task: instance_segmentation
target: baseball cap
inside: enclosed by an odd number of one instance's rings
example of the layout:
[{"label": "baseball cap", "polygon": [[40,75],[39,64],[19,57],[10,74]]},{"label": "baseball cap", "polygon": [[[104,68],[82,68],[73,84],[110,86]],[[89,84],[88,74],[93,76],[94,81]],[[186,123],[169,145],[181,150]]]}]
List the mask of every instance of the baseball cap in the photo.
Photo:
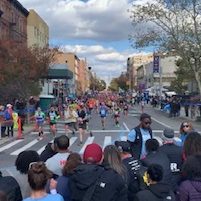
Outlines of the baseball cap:
[{"label": "baseball cap", "polygon": [[130,152],[131,150],[129,142],[125,141],[115,141],[115,145],[118,149],[120,152]]},{"label": "baseball cap", "polygon": [[88,162],[97,163],[101,161],[103,153],[102,154],[102,149],[98,144],[94,143],[87,145],[84,151],[83,156],[83,160],[86,164]]},{"label": "baseball cap", "polygon": [[174,137],[174,130],[170,128],[166,128],[165,130],[164,128],[163,135],[164,136],[162,136],[164,140],[172,140]]}]

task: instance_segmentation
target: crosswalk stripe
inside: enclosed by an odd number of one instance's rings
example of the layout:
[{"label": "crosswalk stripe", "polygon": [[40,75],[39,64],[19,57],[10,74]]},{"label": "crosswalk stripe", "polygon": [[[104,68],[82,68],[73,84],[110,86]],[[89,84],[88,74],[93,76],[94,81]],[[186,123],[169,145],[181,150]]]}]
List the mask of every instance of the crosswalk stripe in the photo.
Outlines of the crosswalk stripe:
[{"label": "crosswalk stripe", "polygon": [[110,136],[105,136],[104,141],[103,148],[101,149],[103,149],[108,145],[112,144],[112,137]]},{"label": "crosswalk stripe", "polygon": [[94,135],[93,137],[88,137],[85,143],[79,153],[79,154],[83,154],[85,149],[87,145],[93,143],[94,139]]},{"label": "crosswalk stripe", "polygon": [[70,139],[70,143],[69,147],[72,146],[77,139],[77,137],[71,137]]},{"label": "crosswalk stripe", "polygon": [[17,140],[10,143],[0,148],[0,152],[4,151],[4,150],[8,149],[22,141],[23,141],[22,138],[21,140]]},{"label": "crosswalk stripe", "polygon": [[[36,152],[40,155],[44,150],[47,145],[48,144],[45,145]],[[52,141],[54,140],[50,141],[50,143],[54,142]]]},{"label": "crosswalk stripe", "polygon": [[29,148],[31,147],[39,141],[36,139],[31,142],[27,144],[19,149],[18,149],[15,151],[10,154],[12,155],[17,155],[23,151],[24,151]]}]

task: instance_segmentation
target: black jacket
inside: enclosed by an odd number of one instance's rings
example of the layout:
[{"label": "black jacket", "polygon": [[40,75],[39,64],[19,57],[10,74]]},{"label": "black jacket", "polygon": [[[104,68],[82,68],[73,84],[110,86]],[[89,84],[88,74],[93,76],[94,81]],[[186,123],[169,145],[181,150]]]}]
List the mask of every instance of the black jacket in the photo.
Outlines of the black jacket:
[{"label": "black jacket", "polygon": [[172,178],[172,174],[170,168],[170,162],[166,154],[162,153],[163,152],[155,151],[157,152],[152,152],[148,153],[148,154],[145,159],[142,160],[142,165],[146,167],[147,167],[152,164],[157,164],[162,166],[163,170],[163,177],[162,182],[165,183],[169,184],[170,185],[174,188],[175,188],[174,183]]},{"label": "black jacket", "polygon": [[51,147],[52,143],[48,143],[45,148],[45,149],[40,155],[40,160],[45,162],[45,161],[55,155],[57,152],[54,151]]},{"label": "black jacket", "polygon": [[10,176],[6,176],[4,177],[0,176],[0,191],[6,192],[5,193],[7,196],[8,201],[22,201],[22,197],[20,187],[16,180],[12,177]]},{"label": "black jacket", "polygon": [[71,196],[72,201],[84,201],[82,200],[91,201],[127,201],[127,190],[126,185],[121,176],[116,173],[115,171],[108,167],[104,166],[88,164],[82,164],[76,168],[75,172],[70,178],[69,184],[70,188]]},{"label": "black jacket", "polygon": [[175,196],[173,192],[169,187],[167,184],[159,183],[155,184],[153,184],[147,187],[148,188],[144,190],[137,193],[135,198],[134,201],[175,201]]}]

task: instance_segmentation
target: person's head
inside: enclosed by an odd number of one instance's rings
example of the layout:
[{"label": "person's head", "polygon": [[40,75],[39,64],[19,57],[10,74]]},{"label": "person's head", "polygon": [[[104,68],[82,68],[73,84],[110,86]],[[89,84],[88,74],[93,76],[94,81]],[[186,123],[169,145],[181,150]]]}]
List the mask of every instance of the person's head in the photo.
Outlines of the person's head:
[{"label": "person's head", "polygon": [[162,137],[165,143],[166,142],[173,142],[174,140],[174,130],[170,128],[167,128],[163,130],[163,134]]},{"label": "person's head", "polygon": [[77,153],[71,153],[68,157],[66,162],[62,170],[63,176],[66,176],[73,173],[76,167],[82,163],[82,161],[81,156]]},{"label": "person's head", "polygon": [[44,162],[38,161],[40,162],[35,162],[30,164],[29,166],[28,175],[28,181],[31,188],[31,189],[35,191],[40,190],[44,190],[48,180],[51,178],[52,178],[52,174],[47,168]]},{"label": "person's head", "polygon": [[0,201],[8,201],[8,199],[6,193],[4,191],[0,191]]},{"label": "person's head", "polygon": [[152,184],[153,183],[157,183],[161,181],[163,177],[163,169],[161,165],[156,164],[152,164],[148,167],[147,171],[147,175],[148,183]]},{"label": "person's head", "polygon": [[110,167],[111,168],[116,171],[116,172],[122,176],[126,175],[125,174],[125,169],[122,163],[121,157],[120,153],[118,149],[115,145],[109,145],[105,147],[104,152],[104,160],[103,158],[104,163],[108,164]]},{"label": "person's head", "polygon": [[52,105],[50,109],[51,112],[55,111],[55,109]]},{"label": "person's head", "polygon": [[155,139],[148,139],[145,143],[145,145],[147,153],[153,152],[158,150],[159,146],[159,142]]},{"label": "person's head", "polygon": [[140,126],[145,129],[149,129],[152,122],[151,120],[151,116],[145,113],[143,113],[142,115],[141,113],[140,119],[140,123],[141,121]]},{"label": "person's head", "polygon": [[41,112],[41,108],[39,106],[37,109],[38,112]]},{"label": "person's head", "polygon": [[186,158],[192,155],[197,154],[201,154],[201,135],[199,133],[195,132],[190,132],[186,138],[184,142],[183,151],[183,152],[185,156],[185,158]]},{"label": "person's head", "polygon": [[84,151],[83,155],[83,159],[84,163],[89,164],[98,164],[102,162],[102,155],[103,157],[102,149],[98,144],[94,143],[87,145]]},{"label": "person's head", "polygon": [[193,179],[197,178],[201,178],[201,156],[200,154],[198,155],[193,155],[188,157],[187,159],[184,163],[182,169],[182,174],[185,178],[186,179],[192,180]]},{"label": "person's head", "polygon": [[69,143],[69,139],[66,135],[62,135],[60,136],[56,139],[56,143],[57,151],[59,152],[68,151]]},{"label": "person's head", "polygon": [[123,158],[124,155],[127,155],[131,153],[131,149],[130,144],[128,141],[115,141],[115,145]]},{"label": "person's head", "polygon": [[188,134],[189,132],[193,131],[193,127],[191,123],[187,121],[186,121],[182,122],[182,123],[180,127],[180,133],[184,134]]},{"label": "person's head", "polygon": [[26,151],[24,151],[19,154],[16,159],[15,164],[16,168],[19,172],[23,174],[27,174],[29,167],[29,165],[30,163],[40,161],[40,157],[36,151],[28,150]]}]

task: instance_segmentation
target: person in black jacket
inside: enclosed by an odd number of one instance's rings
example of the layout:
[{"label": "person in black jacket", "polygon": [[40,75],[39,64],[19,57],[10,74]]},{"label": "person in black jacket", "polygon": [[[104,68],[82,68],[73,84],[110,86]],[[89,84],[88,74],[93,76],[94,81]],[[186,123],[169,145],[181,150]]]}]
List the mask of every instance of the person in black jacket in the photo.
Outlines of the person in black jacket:
[{"label": "person in black jacket", "polygon": [[168,185],[161,182],[161,181],[163,177],[163,169],[160,165],[156,164],[153,164],[149,166],[147,170],[147,181],[148,185],[146,189],[141,191],[137,193],[134,199],[134,201],[175,201],[175,196],[173,192]]},{"label": "person in black jacket", "polygon": [[71,198],[72,201],[127,201],[127,191],[125,183],[123,180],[123,178],[108,165],[100,165],[102,161],[102,148],[97,144],[93,143],[88,145],[87,146],[84,152],[83,157],[84,164],[79,165],[75,170],[73,175],[70,177],[69,186],[70,186]]},{"label": "person in black jacket", "polygon": [[146,149],[148,154],[147,154],[146,158],[142,160],[142,165],[146,167],[150,166],[152,164],[157,164],[162,166],[163,170],[163,175],[162,182],[168,184],[174,188],[175,188],[174,184],[172,180],[172,174],[170,168],[170,162],[166,154],[163,153],[158,151],[159,147],[159,144],[157,140],[155,139],[149,139],[148,141],[147,139],[145,146],[146,144]]},{"label": "person in black jacket", "polygon": [[170,163],[170,168],[172,173],[173,183],[174,181],[174,186],[177,187],[180,181],[181,177],[181,170],[183,162],[182,157],[182,147],[175,145],[174,140],[174,130],[169,128],[168,128],[163,131],[162,139],[163,137],[163,144],[160,148],[159,146],[159,151],[165,153],[169,159]]},{"label": "person in black jacket", "polygon": [[13,177],[9,176],[4,176],[3,178],[1,171],[0,174],[0,191],[1,191],[6,194],[7,198],[8,201],[22,201],[22,196],[20,187],[18,183]]},{"label": "person in black jacket", "polygon": [[150,126],[152,122],[151,120],[151,116],[145,113],[143,113],[140,117],[140,124],[129,132],[128,135],[128,142],[130,143],[131,149],[131,153],[134,158],[139,159],[143,159],[146,155],[145,143],[148,139],[152,139],[152,130]]}]

